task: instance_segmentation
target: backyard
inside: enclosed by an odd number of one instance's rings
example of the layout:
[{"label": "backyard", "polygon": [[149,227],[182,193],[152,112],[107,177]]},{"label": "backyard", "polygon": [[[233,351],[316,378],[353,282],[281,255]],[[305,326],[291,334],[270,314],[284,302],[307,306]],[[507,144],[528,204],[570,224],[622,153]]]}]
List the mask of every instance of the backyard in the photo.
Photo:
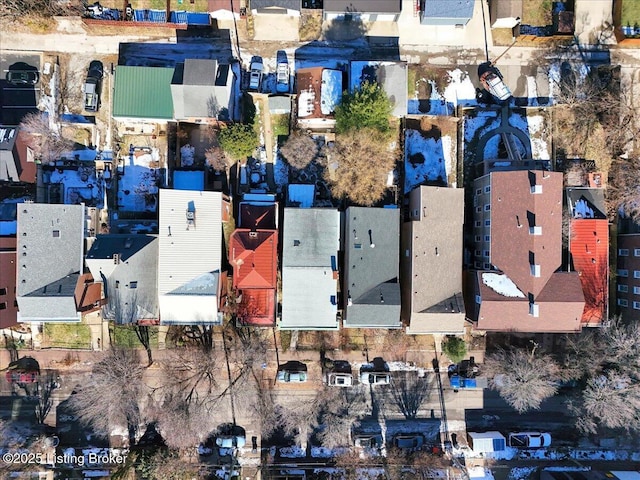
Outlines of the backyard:
[{"label": "backyard", "polygon": [[[114,345],[126,348],[144,348],[138,338],[133,326],[125,325],[112,325],[110,328],[112,329],[113,341]],[[158,348],[158,331],[157,327],[149,326],[149,334],[150,344],[152,348]]]},{"label": "backyard", "polygon": [[44,324],[44,329],[42,337],[42,346],[52,348],[83,349],[91,348],[91,332],[89,326],[82,323],[52,323],[48,322]]}]

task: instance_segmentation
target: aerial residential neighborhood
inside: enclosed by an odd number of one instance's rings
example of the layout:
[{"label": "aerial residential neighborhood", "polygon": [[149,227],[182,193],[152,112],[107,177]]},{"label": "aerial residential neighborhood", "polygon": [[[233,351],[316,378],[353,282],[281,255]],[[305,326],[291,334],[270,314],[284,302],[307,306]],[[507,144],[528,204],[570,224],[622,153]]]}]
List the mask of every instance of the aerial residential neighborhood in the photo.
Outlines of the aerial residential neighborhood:
[{"label": "aerial residential neighborhood", "polygon": [[640,102],[640,0],[117,0],[50,2],[27,0],[0,4],[0,479],[273,480],[640,480]]}]

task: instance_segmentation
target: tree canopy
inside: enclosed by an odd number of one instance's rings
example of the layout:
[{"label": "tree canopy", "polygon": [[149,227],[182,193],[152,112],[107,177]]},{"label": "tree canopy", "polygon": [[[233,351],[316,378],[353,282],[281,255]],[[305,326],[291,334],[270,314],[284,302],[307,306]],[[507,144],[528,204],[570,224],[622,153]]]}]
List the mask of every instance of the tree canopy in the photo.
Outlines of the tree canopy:
[{"label": "tree canopy", "polygon": [[387,179],[390,171],[394,169],[396,158],[396,150],[392,147],[384,134],[374,129],[368,128],[354,131],[348,135],[339,135],[333,148],[327,152],[328,167],[325,171],[325,177],[335,198],[347,198],[354,203],[364,206],[371,206],[383,198],[387,189]]},{"label": "tree canopy", "polygon": [[233,124],[224,129],[223,127],[218,136],[218,140],[222,149],[231,157],[235,160],[243,160],[253,155],[254,152],[259,143],[257,134],[252,125],[237,124]]},{"label": "tree canopy", "polygon": [[379,84],[370,82],[364,82],[360,88],[351,93],[344,93],[341,104],[337,106],[335,111],[336,127],[336,131],[338,134],[347,132],[352,130],[369,129],[374,129],[384,133],[390,132],[389,118],[391,114],[391,103],[383,89]]}]

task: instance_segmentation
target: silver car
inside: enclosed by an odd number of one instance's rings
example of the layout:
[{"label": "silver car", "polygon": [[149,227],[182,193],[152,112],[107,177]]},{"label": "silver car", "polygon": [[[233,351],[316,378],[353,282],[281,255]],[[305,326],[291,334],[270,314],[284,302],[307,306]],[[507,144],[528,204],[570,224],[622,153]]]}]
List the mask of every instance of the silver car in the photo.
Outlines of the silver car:
[{"label": "silver car", "polygon": [[360,382],[364,384],[371,385],[387,385],[391,383],[391,376],[389,373],[381,372],[360,372]]}]

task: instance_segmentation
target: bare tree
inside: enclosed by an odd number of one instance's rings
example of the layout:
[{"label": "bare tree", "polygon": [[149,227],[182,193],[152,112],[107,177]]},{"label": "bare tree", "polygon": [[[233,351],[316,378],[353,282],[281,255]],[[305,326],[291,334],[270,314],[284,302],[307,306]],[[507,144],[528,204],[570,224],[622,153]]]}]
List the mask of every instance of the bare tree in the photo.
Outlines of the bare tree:
[{"label": "bare tree", "polygon": [[300,170],[305,168],[320,155],[320,151],[318,143],[309,135],[301,131],[294,131],[289,137],[284,145],[280,148],[280,153],[292,167]]},{"label": "bare tree", "polygon": [[358,419],[354,418],[358,412],[362,411],[365,404],[363,388],[347,388],[349,389],[325,387],[319,394],[317,405],[320,407],[319,418],[319,424],[321,429],[318,436],[324,446],[330,448],[349,445],[351,428],[359,423]]},{"label": "bare tree", "polygon": [[52,372],[47,372],[45,375],[40,377],[37,383],[37,395],[38,401],[35,407],[35,413],[36,419],[39,424],[44,424],[45,420],[49,413],[53,405],[53,399],[52,397],[53,391],[57,386],[57,381]]},{"label": "bare tree", "polygon": [[72,143],[61,136],[60,133],[52,128],[50,122],[48,115],[42,112],[36,113],[30,113],[24,116],[20,124],[20,130],[29,134],[27,142],[29,147],[33,150],[35,157],[44,164],[48,164],[60,159],[63,153],[72,149]]},{"label": "bare tree", "polygon": [[554,395],[558,389],[558,383],[561,379],[561,370],[557,363],[550,355],[538,353],[535,344],[531,351],[524,349],[499,350],[485,358],[484,371],[490,379],[490,386],[499,392],[500,396],[520,414],[532,409],[539,409],[542,401]]},{"label": "bare tree", "polygon": [[130,442],[134,445],[137,430],[143,419],[143,409],[147,391],[142,379],[144,369],[140,362],[137,351],[128,349],[111,348],[102,359],[93,366],[92,374],[84,385],[73,395],[69,399],[69,407],[76,412],[80,421],[100,434],[108,436],[113,428],[117,426],[127,426],[129,433]]},{"label": "bare tree", "polygon": [[206,163],[216,171],[220,172],[224,171],[232,165],[233,165],[234,161],[228,157],[222,149],[218,146],[213,146],[205,151],[205,157]]},{"label": "bare tree", "polygon": [[404,374],[395,376],[388,391],[390,396],[406,419],[416,419],[418,412],[425,400],[429,398],[433,386],[433,382],[429,382],[426,378],[419,378],[415,372],[403,372]]},{"label": "bare tree", "polygon": [[640,425],[638,421],[640,414],[640,387],[636,380],[632,379],[627,375],[611,371],[606,374],[590,379],[582,395],[582,401],[577,405],[572,407],[578,418],[577,425],[579,429],[586,433],[597,434],[602,427],[610,429],[623,429],[629,431],[640,432]]},{"label": "bare tree", "polygon": [[634,151],[626,158],[618,158],[613,162],[607,187],[607,195],[609,216],[614,217],[619,211],[623,212],[625,216],[635,219],[640,218],[640,191],[637,186],[640,185],[640,153]]},{"label": "bare tree", "polygon": [[162,362],[163,378],[163,383],[162,387],[171,391],[179,392],[179,394],[186,404],[204,404],[213,406],[216,400],[212,397],[218,384],[217,380],[220,374],[220,367],[216,357],[205,350],[193,347],[186,347],[171,351],[167,358]]},{"label": "bare tree", "polygon": [[150,480],[191,480],[195,478],[200,478],[201,470],[201,466],[184,460],[176,452],[168,452],[163,450],[156,453],[145,463],[143,472],[141,472],[143,478]]},{"label": "bare tree", "polygon": [[387,179],[389,174],[394,168],[397,157],[396,149],[389,143],[388,136],[374,129],[361,129],[337,137],[334,148],[327,151],[327,159],[328,167],[325,171],[325,177],[335,198],[347,198],[354,203],[365,206],[370,206],[382,199],[387,189]]}]

